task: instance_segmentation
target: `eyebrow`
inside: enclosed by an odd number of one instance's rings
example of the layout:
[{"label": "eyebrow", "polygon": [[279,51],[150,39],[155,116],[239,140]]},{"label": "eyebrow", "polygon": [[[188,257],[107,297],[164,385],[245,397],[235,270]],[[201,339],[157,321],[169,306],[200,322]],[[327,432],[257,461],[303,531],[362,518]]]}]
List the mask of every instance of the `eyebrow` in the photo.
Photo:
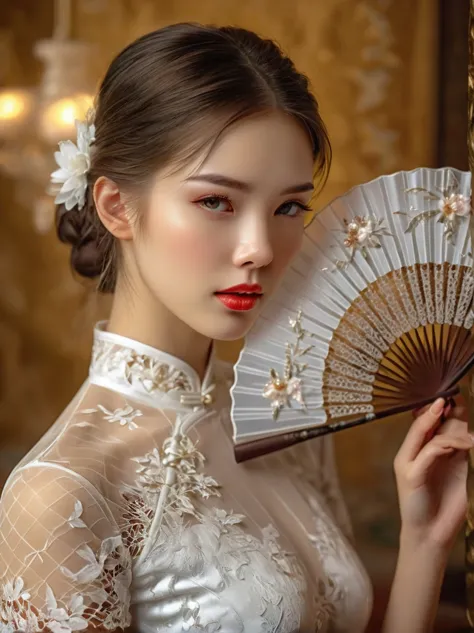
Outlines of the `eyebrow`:
[{"label": "eyebrow", "polygon": [[[248,183],[243,182],[230,177],[218,174],[204,174],[200,175],[192,176],[186,179],[186,182],[207,182],[216,185],[235,189],[247,192],[252,191],[252,186]],[[281,195],[306,192],[314,190],[313,182],[307,182],[291,186],[282,191]]]}]

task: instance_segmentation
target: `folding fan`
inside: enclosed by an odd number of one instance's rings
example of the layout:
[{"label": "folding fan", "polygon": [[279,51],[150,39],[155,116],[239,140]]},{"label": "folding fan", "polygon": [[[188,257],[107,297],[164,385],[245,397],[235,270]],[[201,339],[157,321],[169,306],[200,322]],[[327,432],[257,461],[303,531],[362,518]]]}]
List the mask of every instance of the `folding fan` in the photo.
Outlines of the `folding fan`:
[{"label": "folding fan", "polygon": [[422,406],[441,395],[447,397],[457,391],[456,385],[474,364],[473,311],[474,282],[469,230],[470,206],[470,174],[445,168],[422,169],[385,176],[351,190],[317,214],[305,237],[301,252],[297,255],[274,297],[270,300],[248,336],[235,369],[236,380],[232,389],[232,413],[236,459],[241,461],[282,448],[310,438]]}]

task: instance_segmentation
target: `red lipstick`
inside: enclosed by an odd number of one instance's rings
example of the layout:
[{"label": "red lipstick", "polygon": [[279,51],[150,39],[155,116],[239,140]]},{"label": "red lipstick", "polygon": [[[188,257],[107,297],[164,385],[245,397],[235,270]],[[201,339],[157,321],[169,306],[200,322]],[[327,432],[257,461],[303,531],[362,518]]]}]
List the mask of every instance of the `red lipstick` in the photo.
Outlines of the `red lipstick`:
[{"label": "red lipstick", "polygon": [[262,287],[258,284],[241,284],[216,292],[215,295],[228,309],[236,311],[248,311],[255,307],[255,306],[263,294]]}]

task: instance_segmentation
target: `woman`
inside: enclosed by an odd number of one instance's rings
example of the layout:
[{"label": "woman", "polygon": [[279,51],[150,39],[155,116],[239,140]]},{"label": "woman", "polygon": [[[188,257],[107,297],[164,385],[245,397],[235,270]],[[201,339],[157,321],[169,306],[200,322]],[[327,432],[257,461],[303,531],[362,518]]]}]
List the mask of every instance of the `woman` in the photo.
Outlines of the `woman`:
[{"label": "woman", "polygon": [[[100,88],[94,123],[78,125],[78,144],[64,143],[56,155],[60,169],[56,171],[59,237],[72,245],[72,265],[79,274],[97,278],[100,291],[115,293],[110,320],[97,326],[89,378],[59,420],[14,470],[3,492],[0,519],[0,569],[3,587],[1,617],[5,630],[44,631],[115,630],[226,633],[364,631],[370,612],[370,585],[345,534],[347,520],[339,495],[329,440],[317,441],[241,465],[235,464],[229,419],[230,371],[213,356],[212,340],[236,340],[246,333],[300,246],[313,183],[326,173],[330,153],[326,132],[307,81],[273,43],[242,29],[179,24],[150,33],[125,49],[112,63]],[[466,454],[472,443],[458,409],[440,431],[438,424],[444,408],[443,400],[421,414],[414,423],[396,460],[402,520],[399,563],[384,632],[429,631],[447,554],[464,516]]]}]

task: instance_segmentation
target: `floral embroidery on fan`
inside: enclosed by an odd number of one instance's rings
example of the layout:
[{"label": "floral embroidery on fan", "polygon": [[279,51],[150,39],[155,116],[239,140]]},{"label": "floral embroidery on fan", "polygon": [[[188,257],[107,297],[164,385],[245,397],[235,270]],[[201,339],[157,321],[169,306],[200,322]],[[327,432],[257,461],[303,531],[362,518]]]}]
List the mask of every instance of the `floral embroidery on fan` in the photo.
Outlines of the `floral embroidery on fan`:
[{"label": "floral embroidery on fan", "polygon": [[450,183],[443,189],[436,187],[431,191],[422,187],[411,188],[406,190],[406,194],[423,194],[423,201],[434,204],[436,208],[430,208],[422,211],[411,204],[408,212],[402,210],[394,212],[395,215],[401,215],[406,216],[410,219],[404,233],[412,233],[418,226],[421,222],[425,222],[431,219],[437,219],[438,223],[444,224],[444,234],[447,240],[450,244],[454,244],[459,223],[467,219],[471,213],[471,198],[459,193],[459,182],[453,172],[448,171]]},{"label": "floral embroidery on fan", "polygon": [[356,252],[360,252],[365,259],[369,256],[369,249],[374,248],[381,248],[380,236],[391,236],[391,234],[383,224],[385,220],[371,216],[356,216],[350,221],[344,218],[343,222],[346,227],[344,231],[336,230],[336,232],[343,232],[345,236],[343,243],[345,248],[349,250],[349,258],[344,260],[338,259],[334,260],[335,268],[332,270],[343,270],[352,263]]},{"label": "floral embroidery on fan", "polygon": [[91,367],[91,373],[101,376],[117,378],[129,386],[142,387],[146,394],[152,394],[156,392],[167,393],[175,390],[192,391],[193,389],[189,378],[184,372],[145,354],[139,354],[131,348],[123,347],[111,342],[98,339],[94,343]]},{"label": "floral embroidery on fan", "polygon": [[286,343],[285,365],[282,378],[274,368],[270,369],[270,380],[264,387],[262,395],[271,401],[273,415],[273,419],[277,420],[281,410],[285,407],[291,407],[293,401],[299,404],[301,408],[306,411],[306,406],[303,393],[303,383],[301,375],[307,367],[307,363],[299,363],[299,359],[312,350],[314,346],[312,345],[302,348],[301,345],[303,341],[307,336],[314,337],[303,328],[301,323],[303,311],[299,310],[295,319],[289,317],[289,323],[293,331],[296,335],[296,343],[292,344]]},{"label": "floral embroidery on fan", "polygon": [[135,422],[134,419],[143,415],[142,411],[138,409],[133,409],[133,407],[129,405],[122,408],[118,408],[113,411],[110,411],[105,407],[99,404],[96,409],[86,409],[79,412],[82,414],[93,414],[100,411],[104,414],[103,419],[110,423],[114,423],[118,422],[121,426],[127,425],[129,430],[133,430],[138,428],[138,426]]}]

